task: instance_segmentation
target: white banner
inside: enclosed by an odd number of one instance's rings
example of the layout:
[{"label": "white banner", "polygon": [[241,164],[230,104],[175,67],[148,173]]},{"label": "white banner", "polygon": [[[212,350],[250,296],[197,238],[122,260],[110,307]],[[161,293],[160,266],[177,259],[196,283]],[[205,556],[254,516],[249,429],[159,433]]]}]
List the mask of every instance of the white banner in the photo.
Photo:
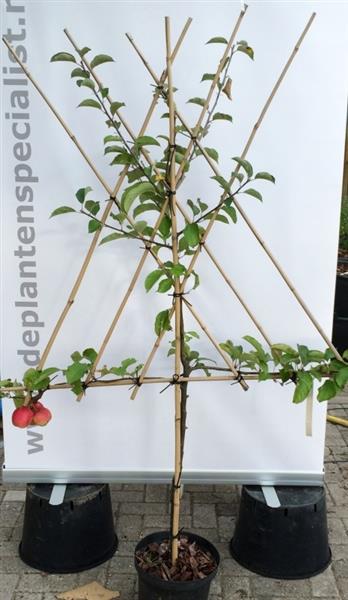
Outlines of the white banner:
[{"label": "white banner", "polygon": [[[263,203],[246,194],[240,202],[250,218],[329,337],[332,325],[347,95],[348,5],[321,2],[251,3],[238,35],[255,49],[254,62],[240,52],[232,59],[232,101],[222,97],[220,111],[233,114],[233,123],[216,121],[204,143],[219,150],[219,168],[227,180],[234,164],[230,157],[239,156],[264,104],[313,10],[318,13],[257,134],[248,156],[256,171],[268,171],[276,177],[276,185],[260,181]],[[81,187],[92,186],[94,200],[106,201],[107,194],[51,111],[2,47],[3,70],[2,242],[1,377],[18,377],[37,361],[65,304],[92,239],[82,214],[47,218],[60,205],[77,206],[74,193]],[[122,112],[134,131],[138,132],[152,99],[153,82],[124,34],[129,31],[159,76],[165,66],[164,15],[171,15],[175,41],[189,15],[194,19],[175,62],[173,72],[177,106],[193,127],[201,108],[186,103],[189,98],[207,95],[209,82],[199,83],[203,73],[214,73],[225,47],[205,42],[213,36],[229,37],[240,11],[240,2],[75,2],[5,0],[2,4],[3,31],[111,188],[122,166],[111,167],[103,155],[103,138],[108,132],[99,111],[75,107],[89,95],[87,88],[78,88],[70,77],[72,63],[49,64],[54,53],[72,50],[62,28],[67,27],[79,46],[90,46],[92,55],[106,53],[116,60],[98,67],[98,73],[115,100],[126,102]],[[4,399],[5,445],[5,478],[14,480],[45,481],[169,480],[173,466],[173,388],[145,385],[132,403],[128,388],[93,390],[78,404],[70,392],[48,392],[44,398],[54,417],[46,428],[15,429],[10,422],[13,405]],[[326,405],[313,403],[313,437],[305,437],[306,406],[291,404],[292,386],[252,383],[247,393],[237,385],[210,382],[190,385],[185,471],[189,480],[276,483],[318,483],[322,479]],[[303,343],[313,348],[325,348],[324,343],[241,218],[236,225],[215,224],[207,243],[273,342]],[[98,248],[46,364],[65,367],[72,351],[100,346],[142,254],[141,243],[118,241]],[[204,251],[195,265],[202,285],[187,297],[219,343],[229,338],[240,344],[244,335],[261,336]],[[153,321],[158,311],[170,306],[170,298],[144,290],[144,277],[157,266],[150,256],[101,362],[112,366],[132,355],[143,363],[154,343]],[[203,157],[197,158],[178,195],[181,202],[198,197],[214,207],[220,191]],[[172,332],[165,339],[148,374],[172,376],[174,370],[173,357],[166,357]],[[168,120],[160,118],[166,107],[161,100],[147,131],[149,135],[167,134]],[[199,330],[201,354],[222,362],[204,333]],[[198,330],[197,324],[187,315],[187,328]]]}]

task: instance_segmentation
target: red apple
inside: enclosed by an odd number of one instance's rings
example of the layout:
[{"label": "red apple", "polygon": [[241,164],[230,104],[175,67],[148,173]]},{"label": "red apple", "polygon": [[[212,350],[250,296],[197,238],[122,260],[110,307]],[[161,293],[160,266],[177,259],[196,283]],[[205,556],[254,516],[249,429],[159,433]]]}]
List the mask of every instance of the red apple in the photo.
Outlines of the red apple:
[{"label": "red apple", "polygon": [[40,408],[35,412],[32,420],[32,424],[41,426],[45,426],[51,419],[52,415],[50,411],[46,407],[42,406],[42,408]]},{"label": "red apple", "polygon": [[22,406],[16,409],[15,409],[12,415],[12,421],[13,425],[20,428],[24,428],[28,426],[31,422],[33,417],[33,411],[27,406]]},{"label": "red apple", "polygon": [[37,401],[32,403],[31,408],[34,412],[35,413],[43,408],[45,408],[43,404],[41,402]]}]

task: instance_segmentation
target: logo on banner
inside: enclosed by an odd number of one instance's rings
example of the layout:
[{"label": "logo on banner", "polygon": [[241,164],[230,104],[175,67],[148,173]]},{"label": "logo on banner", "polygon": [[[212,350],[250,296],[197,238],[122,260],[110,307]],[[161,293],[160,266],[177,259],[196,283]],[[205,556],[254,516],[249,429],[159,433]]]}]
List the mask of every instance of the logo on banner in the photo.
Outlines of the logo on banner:
[{"label": "logo on banner", "polygon": [[[17,296],[14,301],[14,305],[19,311],[18,318],[22,328],[21,342],[17,347],[17,354],[23,362],[24,369],[36,366],[40,358],[40,336],[44,324],[39,315],[37,264],[37,247],[35,217],[35,185],[40,179],[34,174],[31,162],[32,154],[30,110],[30,98],[27,79],[23,74],[21,67],[16,64],[14,58],[8,53],[8,65],[2,68],[4,90],[8,92],[8,108],[5,107],[5,118],[10,124],[11,140],[8,146],[14,159],[13,184],[13,193],[8,200],[6,210],[15,210],[16,219],[16,246],[13,253],[17,260]],[[23,63],[27,63],[26,36],[25,2],[19,3],[13,0],[6,0],[5,4],[8,15],[8,26],[5,36]],[[43,451],[43,435],[29,429],[27,449],[28,454]]]}]

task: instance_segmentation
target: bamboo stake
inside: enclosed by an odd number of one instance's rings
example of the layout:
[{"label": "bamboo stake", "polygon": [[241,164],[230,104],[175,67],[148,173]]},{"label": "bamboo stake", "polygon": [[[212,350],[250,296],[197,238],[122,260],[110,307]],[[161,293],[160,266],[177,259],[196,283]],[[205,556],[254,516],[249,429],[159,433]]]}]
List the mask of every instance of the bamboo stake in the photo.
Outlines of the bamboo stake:
[{"label": "bamboo stake", "polygon": [[[234,198],[234,205],[274,265],[288,287],[318,332],[333,352],[338,360],[342,360],[340,355],[308,307],[283,269],[278,261],[274,256],[238,202]],[[306,25],[267,100],[251,133],[241,157],[245,157],[270,105],[296,54],[317,13],[313,13]],[[199,141],[196,139],[196,143],[215,175],[221,176],[220,172]],[[209,222],[202,239],[203,244],[208,236],[218,214],[218,209],[213,215]],[[176,109],[176,115],[191,137],[194,137],[193,132],[180,113]],[[191,263],[188,269],[188,276],[192,271],[199,254],[198,249],[192,258]],[[132,39],[132,44],[145,66],[149,65]],[[156,83],[158,80],[156,75],[151,68],[147,68]],[[237,167],[236,171],[240,170]]]},{"label": "bamboo stake", "polygon": [[[157,257],[152,252],[150,248],[146,248],[135,271],[128,289],[121,303],[103,340],[96,358],[90,371],[87,376],[87,383],[92,379],[106,348],[115,329],[121,315],[131,294],[140,275],[149,252],[151,252],[156,260]],[[160,87],[155,93],[151,104],[140,132],[139,136],[143,135],[149,123],[161,93]],[[189,18],[186,23],[179,37],[172,54],[172,60],[174,61],[182,42],[193,19]],[[81,60],[96,82],[100,89],[104,87],[101,80],[97,75],[87,59],[81,56]],[[153,233],[151,237],[151,241],[154,239],[168,204],[166,202],[155,225]],[[130,134],[133,140],[136,141],[136,136],[131,130],[124,117],[117,112],[117,116]],[[77,53],[79,53],[79,48],[75,41],[67,29],[63,30]],[[162,74],[160,80],[161,86],[167,78],[167,70],[165,69]],[[111,106],[113,101],[109,93],[106,98]],[[149,156],[143,149],[143,153],[149,162]],[[129,169],[129,166],[125,167],[125,177]],[[82,399],[82,393],[77,398],[78,401]],[[133,220],[128,217],[128,219],[133,225]]]},{"label": "bamboo stake", "polygon": [[[239,17],[230,37],[228,44],[228,50],[224,52],[218,66],[216,75],[212,83],[206,100],[203,107],[196,125],[194,129],[198,131],[208,109],[212,94],[216,86],[228,52],[232,45],[246,10],[248,6],[245,6],[245,10],[240,13]],[[145,363],[139,378],[139,386],[132,391],[131,399],[134,400],[138,392],[143,379],[148,370],[164,336],[164,332],[158,336],[148,358]],[[153,167],[156,173],[160,173],[159,172],[155,164],[149,156],[144,155],[149,164]],[[188,216],[177,201],[177,206],[180,211],[186,220],[190,221]],[[148,62],[139,54],[145,64],[152,74],[155,79],[156,77]],[[130,34],[125,34],[136,50],[138,50]],[[180,185],[180,177],[177,173],[176,180],[176,187]],[[247,386],[241,382],[242,388],[247,389]],[[208,334],[206,326],[204,325],[203,330]],[[170,316],[171,319],[175,311],[171,311]],[[232,372],[236,373],[232,364]],[[201,326],[202,321],[197,321]],[[258,321],[253,317],[254,322]],[[252,314],[250,310],[248,314]]]},{"label": "bamboo stake", "polygon": [[[32,76],[27,68],[20,60],[13,49],[3,36],[3,41],[28,78],[37,90],[65,130],[91,168],[110,197],[102,216],[101,220],[102,226],[105,224],[111,210],[117,194],[129,170],[129,165],[125,166],[118,178],[113,191],[99,173],[58,112],[54,107]],[[101,234],[102,228],[95,232],[88,251],[76,280],[70,293],[67,302],[60,315],[48,341],[43,351],[37,368],[41,370],[44,365],[66,317],[70,309],[73,304],[98,242]],[[139,134],[139,136],[144,134],[158,101],[160,94],[160,89],[155,94]],[[174,60],[192,20],[190,17],[186,23],[182,32],[179,37],[172,56]],[[77,51],[78,49],[67,30],[65,30],[66,34]],[[164,82],[166,78],[166,72],[163,72],[161,79]]]},{"label": "bamboo stake", "polygon": [[[171,57],[171,42],[170,21],[170,17],[165,17],[166,55],[166,59],[168,78],[168,97],[169,119],[170,173],[169,179],[170,191],[170,204],[172,228],[172,247],[173,265],[179,264],[178,251],[177,224],[176,209],[176,189],[175,144],[175,112],[173,96],[172,66]],[[177,382],[174,386],[175,396],[175,468],[173,484],[173,499],[171,533],[171,558],[173,566],[176,562],[178,557],[180,505],[180,495],[182,464],[181,441],[181,386]],[[181,367],[181,310],[180,281],[179,277],[175,277],[174,284],[175,288],[174,302],[175,324],[175,378],[180,377]]]},{"label": "bamboo stake", "polygon": [[[168,383],[170,384],[186,382],[225,381],[229,381],[236,382],[239,378],[231,374],[232,375],[210,376],[191,376],[187,377],[181,376],[177,379],[173,380],[173,377],[146,377],[143,382],[143,384],[159,384]],[[90,382],[87,386],[92,388],[101,387],[128,386],[136,383],[134,378],[130,377],[115,380]],[[27,388],[23,386],[15,386],[13,387],[1,387],[0,392],[11,392],[26,391]],[[50,390],[71,389],[72,385],[67,383],[62,383],[58,384],[53,384],[49,386],[48,391]],[[258,373],[242,373],[243,379],[253,381],[260,379]],[[281,375],[278,373],[270,373],[270,380],[281,379]]]}]

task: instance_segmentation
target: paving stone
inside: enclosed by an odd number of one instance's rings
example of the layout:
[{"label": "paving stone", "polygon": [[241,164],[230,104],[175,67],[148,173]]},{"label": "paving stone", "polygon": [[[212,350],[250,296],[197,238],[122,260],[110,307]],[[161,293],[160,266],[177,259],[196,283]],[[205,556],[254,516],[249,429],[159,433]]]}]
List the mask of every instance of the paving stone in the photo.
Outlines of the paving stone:
[{"label": "paving stone", "polygon": [[19,575],[15,574],[2,574],[1,577],[0,600],[9,600],[11,599],[17,585],[19,579]]},{"label": "paving stone", "polygon": [[234,531],[236,518],[231,516],[218,516],[218,525],[219,537],[220,541],[230,542]]},{"label": "paving stone", "polygon": [[348,600],[348,575],[347,577],[341,578],[337,578],[337,584],[342,600]]},{"label": "paving stone", "polygon": [[302,598],[311,598],[311,587],[308,580],[299,580],[289,581],[266,578],[260,576],[256,577],[250,578],[251,591],[256,596],[267,596],[275,598],[285,598],[287,600],[292,596],[302,600]]},{"label": "paving stone", "polygon": [[[170,526],[170,519],[169,515],[164,516],[158,515],[144,515],[144,527],[150,527],[154,528],[157,527],[157,530],[168,530]],[[191,529],[192,525],[192,517],[188,515],[182,515],[180,519],[180,528]]]},{"label": "paving stone", "polygon": [[118,520],[117,527],[117,534],[119,539],[128,540],[138,540],[142,535],[143,521],[143,517],[139,515],[121,515]]},{"label": "paving stone", "polygon": [[119,507],[119,514],[138,515],[163,515],[168,513],[166,504],[162,503],[149,502],[149,503],[140,502],[136,503],[124,503],[122,502]]},{"label": "paving stone", "polygon": [[11,527],[0,527],[0,541],[8,541],[11,539],[13,531],[13,528]]},{"label": "paving stone", "polygon": [[348,549],[347,545],[343,545],[331,544],[331,548],[333,561],[332,567],[334,572],[336,576],[341,577],[348,577]]},{"label": "paving stone", "polygon": [[110,573],[107,579],[107,583],[106,588],[112,590],[120,592],[121,596],[120,600],[134,600],[135,592],[135,588],[137,576],[133,571],[133,575],[129,574],[125,574],[115,573],[110,571]]},{"label": "paving stone", "polygon": [[312,595],[316,598],[328,597],[329,596],[337,598],[339,597],[339,593],[336,584],[334,575],[331,566],[322,573],[316,576],[311,578],[310,581],[312,588]]},{"label": "paving stone", "polygon": [[222,582],[222,586],[224,597],[229,600],[241,600],[245,598],[250,598],[251,595],[249,578],[245,577],[235,576],[237,577],[223,577]]},{"label": "paving stone", "polygon": [[166,503],[169,498],[169,485],[163,485],[157,484],[159,485],[146,485],[145,500],[147,502],[161,502]]},{"label": "paving stone", "polygon": [[143,502],[144,500],[144,492],[142,491],[124,491],[122,490],[112,494],[112,497],[113,501],[118,502]]},{"label": "paving stone", "polygon": [[42,600],[44,594],[40,593],[30,593],[26,591],[25,592],[19,591],[15,592],[12,597],[12,600]]},{"label": "paving stone", "polygon": [[23,502],[25,501],[26,493],[25,491],[17,490],[10,490],[5,493],[4,500],[6,502]]},{"label": "paving stone", "polygon": [[[115,555],[109,562],[108,569],[109,574],[111,573],[130,574],[134,577],[134,559],[133,555],[131,556],[119,556]],[[134,546],[135,549],[135,543]],[[133,551],[134,554],[134,548]]]},{"label": "paving stone", "polygon": [[207,528],[216,527],[217,523],[215,509],[214,505],[208,504],[195,504],[193,510],[193,527],[202,527]]},{"label": "paving stone", "polygon": [[328,518],[328,525],[329,537],[330,543],[337,544],[348,544],[348,535],[346,530],[342,519],[334,518],[330,516]]},{"label": "paving stone", "polygon": [[105,586],[107,579],[108,575],[108,571],[109,561],[103,564],[96,567],[77,574],[77,586],[84,585],[93,581],[96,581]]}]

